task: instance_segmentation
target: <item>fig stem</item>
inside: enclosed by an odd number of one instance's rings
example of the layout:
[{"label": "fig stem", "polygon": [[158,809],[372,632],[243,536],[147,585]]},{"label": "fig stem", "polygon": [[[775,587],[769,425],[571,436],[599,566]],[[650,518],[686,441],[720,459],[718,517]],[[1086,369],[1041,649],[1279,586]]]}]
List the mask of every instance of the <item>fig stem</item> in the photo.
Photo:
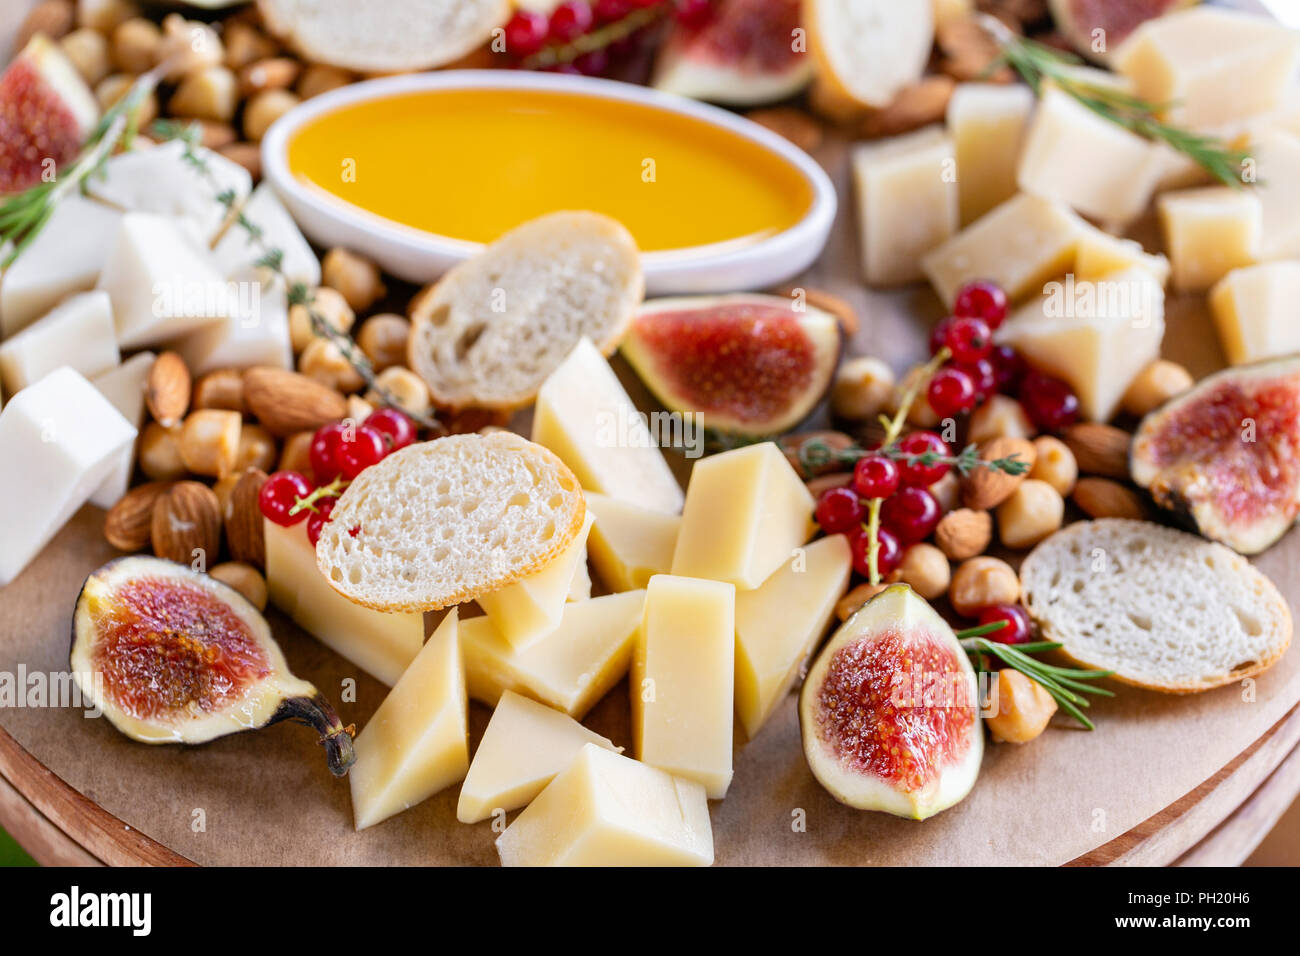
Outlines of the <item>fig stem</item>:
[{"label": "fig stem", "polygon": [[312,697],[292,697],[282,701],[274,720],[288,720],[313,727],[320,735],[320,742],[325,748],[330,772],[337,777],[345,776],[356,760],[353,745],[354,727],[344,727],[332,706],[321,694]]}]

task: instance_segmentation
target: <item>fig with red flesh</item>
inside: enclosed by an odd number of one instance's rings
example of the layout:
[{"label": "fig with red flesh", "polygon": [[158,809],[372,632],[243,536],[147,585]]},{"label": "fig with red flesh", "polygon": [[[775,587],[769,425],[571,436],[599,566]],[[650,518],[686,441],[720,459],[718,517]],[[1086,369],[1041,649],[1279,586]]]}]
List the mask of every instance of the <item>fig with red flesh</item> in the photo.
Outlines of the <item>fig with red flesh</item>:
[{"label": "fig with red flesh", "polygon": [[1199,0],[1049,0],[1054,22],[1058,30],[1078,53],[1099,63],[1107,63],[1110,56],[1129,35],[1143,23],[1195,4]]},{"label": "fig with red flesh", "polygon": [[840,803],[922,820],[957,803],[968,794],[979,773],[984,747],[975,671],[948,624],[906,585],[893,585],[873,597],[838,629],[818,655],[803,685],[799,705],[803,747],[813,775]]},{"label": "fig with red flesh", "polygon": [[800,27],[800,0],[718,0],[709,19],[699,27],[676,22],[658,57],[652,85],[661,90],[698,99],[736,106],[751,106],[779,101],[797,95],[812,79],[812,64],[807,53],[796,49],[796,32]]},{"label": "fig with red flesh", "polygon": [[1156,502],[1192,524],[1202,535],[1248,555],[1263,552],[1289,529],[1300,513],[1300,355],[1245,366],[1238,366],[1212,375],[1144,417],[1131,444],[1130,467],[1134,482],[1150,491]]},{"label": "fig with red flesh", "polygon": [[236,589],[186,566],[152,557],[132,556],[111,561],[91,574],[84,584],[74,610],[71,668],[81,690],[125,736],[146,743],[204,743],[225,735],[289,720],[311,725],[320,735],[332,773],[342,777],[354,761],[351,734],[312,684],[292,676],[264,618]]},{"label": "fig with red flesh", "polygon": [[788,431],[809,415],[825,395],[833,379],[840,348],[840,330],[835,316],[805,303],[797,310],[795,301],[781,296],[737,294],[717,297],[688,297],[652,300],[642,306],[621,346],[623,355],[654,394],[670,411],[700,414],[703,426],[732,434],[763,436]]},{"label": "fig with red flesh", "polygon": [[76,157],[99,117],[99,107],[89,88],[62,51],[42,34],[36,34],[0,77],[0,195],[21,191],[50,179],[50,174]]}]

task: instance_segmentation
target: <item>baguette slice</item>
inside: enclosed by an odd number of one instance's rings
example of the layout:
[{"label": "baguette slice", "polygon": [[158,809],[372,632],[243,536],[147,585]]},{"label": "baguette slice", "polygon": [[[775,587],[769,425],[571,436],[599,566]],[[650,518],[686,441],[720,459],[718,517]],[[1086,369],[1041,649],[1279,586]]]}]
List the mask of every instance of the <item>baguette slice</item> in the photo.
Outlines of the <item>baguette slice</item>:
[{"label": "baguette slice", "polygon": [[543,382],[585,335],[607,356],[615,350],[644,294],[644,281],[637,247],[630,233],[614,219],[591,212],[555,212],[522,224],[489,246],[481,254],[454,267],[440,281],[422,291],[411,304],[412,331],[408,347],[409,365],[426,381],[437,404],[454,408],[473,406],[508,410],[531,404]]},{"label": "baguette slice", "polygon": [[808,32],[809,48],[814,55],[819,101],[835,116],[849,113],[853,104],[862,109],[887,107],[902,88],[921,79],[934,43],[934,17],[931,3],[920,0],[804,0],[803,21]]},{"label": "baguette slice", "polygon": [[380,611],[423,611],[448,607],[505,587],[549,565],[576,537],[584,523],[586,502],[576,477],[552,452],[513,433],[457,435],[406,447],[364,471],[344,492],[321,533],[316,550],[318,567],[335,590],[357,604]]},{"label": "baguette slice", "polygon": [[455,61],[489,40],[492,29],[502,26],[511,13],[508,0],[313,0],[258,0],[258,8],[269,31],[286,41],[308,60],[364,72],[390,72],[428,69]]},{"label": "baguette slice", "polygon": [[1021,568],[1022,597],[1044,640],[1062,642],[1062,652],[1083,666],[1115,671],[1115,680],[1166,693],[1196,693],[1261,673],[1281,658],[1291,640],[1292,619],[1288,604],[1269,579],[1230,549],[1193,535],[1148,522],[1126,519],[1103,519],[1075,523],[1045,540],[1024,561]]}]

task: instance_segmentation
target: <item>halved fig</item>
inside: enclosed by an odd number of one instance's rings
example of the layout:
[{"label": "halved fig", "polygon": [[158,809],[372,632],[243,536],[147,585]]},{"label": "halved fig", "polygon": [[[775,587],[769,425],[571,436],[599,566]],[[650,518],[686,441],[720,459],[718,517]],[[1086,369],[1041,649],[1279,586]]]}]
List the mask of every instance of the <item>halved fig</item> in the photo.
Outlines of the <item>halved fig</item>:
[{"label": "halved fig", "polygon": [[893,585],[873,597],[838,629],[821,651],[808,674],[801,693],[799,709],[804,751],[814,776],[840,803],[922,820],[957,803],[967,795],[978,776],[984,748],[975,671],[948,624],[906,585]]},{"label": "halved fig", "polygon": [[835,316],[804,302],[798,311],[794,299],[770,295],[736,294],[650,300],[642,306],[621,347],[622,353],[656,397],[671,411],[700,414],[703,426],[735,434],[762,436],[786,432],[808,416],[825,395],[832,381],[840,350],[840,330]]},{"label": "halved fig", "polygon": [[1144,417],[1131,444],[1130,467],[1134,482],[1149,490],[1157,503],[1192,524],[1202,535],[1248,555],[1261,552],[1281,537],[1300,515],[1300,355],[1217,372]]},{"label": "halved fig", "polygon": [[1199,0],[1050,0],[1051,13],[1058,30],[1078,53],[1098,63],[1109,63],[1110,56],[1131,33],[1144,22],[1193,5]]},{"label": "halved fig", "polygon": [[74,608],[71,668],[80,690],[126,736],[145,743],[203,743],[225,735],[290,720],[310,725],[319,732],[332,773],[343,777],[354,761],[351,731],[342,726],[334,710],[313,685],[292,675],[264,617],[239,592],[214,578],[183,565],[153,557],[133,556],[110,561],[87,577]]}]

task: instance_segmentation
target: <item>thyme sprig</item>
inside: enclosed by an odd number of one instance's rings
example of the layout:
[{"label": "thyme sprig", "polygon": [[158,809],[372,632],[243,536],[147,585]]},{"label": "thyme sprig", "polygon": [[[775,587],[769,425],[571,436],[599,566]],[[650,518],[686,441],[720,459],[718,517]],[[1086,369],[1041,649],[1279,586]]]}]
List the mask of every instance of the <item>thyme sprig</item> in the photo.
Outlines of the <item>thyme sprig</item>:
[{"label": "thyme sprig", "polygon": [[852,465],[865,454],[880,454],[910,466],[920,465],[926,467],[946,463],[964,477],[980,467],[1016,476],[1028,473],[1030,464],[1021,459],[1018,453],[989,460],[980,459],[978,445],[970,443],[957,455],[942,455],[932,452],[910,455],[894,446],[873,450],[854,445],[835,449],[821,439],[813,439],[803,443],[798,452],[799,462],[806,478],[812,477],[818,469],[831,465]]},{"label": "thyme sprig", "polygon": [[1106,670],[1086,670],[1052,665],[1031,657],[1029,653],[1041,653],[1059,649],[1062,645],[1056,642],[1043,641],[1016,645],[1004,644],[981,637],[961,637],[970,632],[958,632],[959,641],[979,670],[989,670],[982,659],[984,655],[996,658],[1009,667],[1020,672],[1042,686],[1064,711],[1073,717],[1088,730],[1094,729],[1094,725],[1081,711],[1092,703],[1083,695],[1090,694],[1105,697],[1114,697],[1114,691],[1087,683],[1112,676],[1113,672]]},{"label": "thyme sprig", "polygon": [[979,22],[998,44],[1001,53],[990,67],[990,72],[1003,65],[1013,68],[1038,95],[1044,82],[1049,82],[1100,116],[1147,139],[1163,142],[1178,152],[1185,155],[1223,183],[1241,187],[1240,171],[1246,158],[1245,152],[1231,148],[1220,138],[1195,132],[1166,122],[1160,117],[1168,104],[1156,104],[1112,87],[1090,82],[1079,75],[1074,69],[1083,63],[1080,58],[1014,33],[994,17],[981,13]]}]

